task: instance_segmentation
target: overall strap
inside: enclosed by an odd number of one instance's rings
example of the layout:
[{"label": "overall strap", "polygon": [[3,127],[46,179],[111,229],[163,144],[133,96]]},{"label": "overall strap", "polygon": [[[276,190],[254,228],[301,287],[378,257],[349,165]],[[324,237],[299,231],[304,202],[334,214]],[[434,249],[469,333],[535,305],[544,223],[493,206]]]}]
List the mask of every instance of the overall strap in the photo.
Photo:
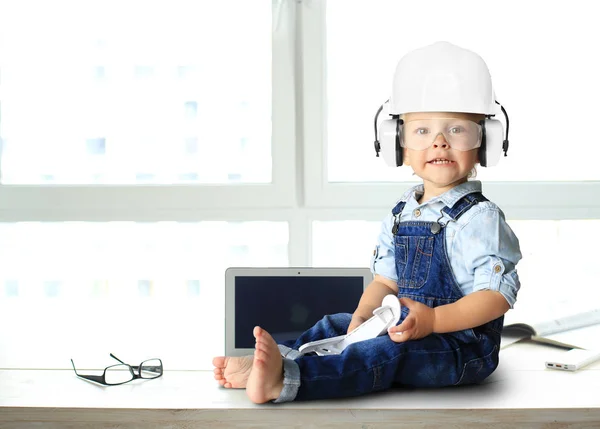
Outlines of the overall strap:
[{"label": "overall strap", "polygon": [[442,210],[443,212],[454,220],[458,220],[462,215],[472,207],[478,203],[488,201],[488,199],[480,192],[475,192],[466,195],[460,199],[451,207],[444,207]]},{"label": "overall strap", "polygon": [[402,211],[407,202],[404,201],[400,201],[392,210],[392,215],[400,217],[397,215],[401,214]]},{"label": "overall strap", "polygon": [[392,209],[392,213],[394,217],[394,219],[392,229],[392,234],[395,235],[397,234],[399,226],[401,214],[403,209],[406,204],[406,202],[401,201]]}]

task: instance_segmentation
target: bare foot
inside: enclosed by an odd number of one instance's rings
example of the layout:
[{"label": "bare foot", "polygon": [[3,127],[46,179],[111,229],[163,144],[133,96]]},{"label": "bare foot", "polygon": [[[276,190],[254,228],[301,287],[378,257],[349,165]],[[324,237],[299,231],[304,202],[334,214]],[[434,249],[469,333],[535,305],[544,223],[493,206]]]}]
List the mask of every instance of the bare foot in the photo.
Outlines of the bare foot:
[{"label": "bare foot", "polygon": [[245,388],[249,377],[252,366],[253,356],[233,357],[227,357],[222,356],[213,358],[212,362],[215,367],[214,372],[214,378],[218,381],[220,385],[226,388]]},{"label": "bare foot", "polygon": [[256,343],[253,363],[246,387],[246,392],[249,398],[255,403],[264,403],[278,398],[283,388],[283,363],[279,348],[270,334],[265,330],[257,326],[254,329],[253,334],[256,339]]}]

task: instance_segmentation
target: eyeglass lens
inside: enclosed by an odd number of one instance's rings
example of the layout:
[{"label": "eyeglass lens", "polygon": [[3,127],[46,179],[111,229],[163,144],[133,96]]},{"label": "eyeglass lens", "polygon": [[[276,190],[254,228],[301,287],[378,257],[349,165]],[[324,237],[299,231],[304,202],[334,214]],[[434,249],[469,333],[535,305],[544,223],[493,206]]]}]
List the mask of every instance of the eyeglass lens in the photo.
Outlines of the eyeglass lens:
[{"label": "eyeglass lens", "polygon": [[125,382],[130,381],[134,378],[132,371],[129,365],[122,364],[118,364],[113,366],[107,367],[105,371],[105,382],[108,384],[120,384]]},{"label": "eyeglass lens", "polygon": [[140,366],[140,372],[139,374],[141,378],[149,379],[159,377],[162,373],[162,362],[158,359],[151,359],[143,362]]}]

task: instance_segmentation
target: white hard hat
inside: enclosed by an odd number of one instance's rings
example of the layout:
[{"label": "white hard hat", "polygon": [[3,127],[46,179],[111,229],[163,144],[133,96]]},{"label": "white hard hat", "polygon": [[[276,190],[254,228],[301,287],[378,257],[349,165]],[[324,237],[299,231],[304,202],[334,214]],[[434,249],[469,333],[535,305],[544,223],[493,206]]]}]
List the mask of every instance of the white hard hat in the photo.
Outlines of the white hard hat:
[{"label": "white hard hat", "polygon": [[409,52],[398,62],[394,75],[388,113],[392,116],[410,112],[460,112],[493,115],[498,112],[490,74],[487,65],[478,54],[447,42],[441,41]]},{"label": "white hard hat", "polygon": [[[456,112],[484,114],[486,118],[480,122],[482,126],[482,141],[478,152],[480,165],[485,167],[497,165],[503,150],[505,157],[509,146],[508,139],[509,120],[506,111],[495,98],[489,71],[483,59],[475,53],[447,42],[438,42],[407,53],[399,62],[394,73],[391,98],[378,109],[374,119],[375,137],[374,144],[377,158],[381,154],[387,165],[398,167],[403,165],[402,141],[403,137],[403,120],[399,118],[401,114],[413,112]],[[393,118],[384,120],[378,126],[378,117],[387,102],[388,114]],[[506,120],[505,133],[501,122],[493,117],[501,111]]]}]

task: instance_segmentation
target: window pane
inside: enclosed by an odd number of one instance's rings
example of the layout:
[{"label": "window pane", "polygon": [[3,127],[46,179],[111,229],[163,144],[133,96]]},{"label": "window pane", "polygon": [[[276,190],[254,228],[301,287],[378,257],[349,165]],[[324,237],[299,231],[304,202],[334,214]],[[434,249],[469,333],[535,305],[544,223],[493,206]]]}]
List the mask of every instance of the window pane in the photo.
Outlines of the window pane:
[{"label": "window pane", "polygon": [[353,220],[345,221],[313,221],[312,226],[312,262],[313,266],[363,267],[369,267],[370,259],[381,227],[380,222]]},{"label": "window pane", "polygon": [[95,223],[77,222],[51,223],[0,223],[0,326],[11,326],[0,331],[0,367],[69,367],[71,357],[106,358],[111,351],[120,357],[161,358],[168,369],[183,368],[210,369],[212,356],[224,353],[224,281],[226,268],[230,266],[288,266],[288,226],[286,222],[229,222],[208,221],[196,223],[170,222],[146,223],[122,222]]},{"label": "window pane", "polygon": [[[271,2],[241,0],[203,2],[188,0],[152,2],[140,1],[59,1],[3,2],[0,6],[0,122],[2,184],[149,184],[271,182]],[[32,2],[37,12],[32,14]]]},{"label": "window pane", "polygon": [[[500,9],[496,3],[466,0],[457,7],[455,3],[441,0],[426,0],[415,2],[401,2],[390,0],[367,0],[352,2],[327,1],[326,33],[327,47],[326,59],[327,111],[328,181],[388,181],[413,180],[410,168],[388,168],[381,159],[375,158],[373,120],[377,109],[390,95],[392,77],[397,61],[408,51],[443,39],[481,54],[490,69],[496,94],[507,110],[510,120],[510,149],[506,158],[502,158],[497,168],[479,168],[479,178],[486,180],[521,181],[545,181],[600,180],[600,170],[596,165],[600,150],[597,137],[580,124],[600,115],[600,80],[600,64],[590,52],[596,52],[600,29],[596,21],[596,8],[592,2],[576,0],[565,7],[565,2],[535,0],[524,2],[505,2]],[[490,31],[490,16],[497,22],[510,23],[511,32]],[[356,31],[358,22],[361,30]]]},{"label": "window pane", "polygon": [[597,244],[600,239],[600,220],[596,219],[576,220],[514,220],[509,223],[520,240],[523,260],[517,265],[522,286],[515,309],[542,314],[567,311],[565,307],[583,310],[597,308],[600,297],[600,290],[598,286],[597,263]]},{"label": "window pane", "polygon": [[[523,259],[517,265],[520,280],[522,284],[515,309],[527,312],[532,318],[537,314],[548,315],[555,311],[565,311],[565,306],[584,308],[597,308],[600,300],[600,291],[597,278],[597,244],[600,240],[600,220],[596,219],[590,220],[511,220],[509,224],[519,239]],[[314,221],[313,226],[313,266],[364,266],[369,264],[373,249],[382,223],[375,221]]]}]

